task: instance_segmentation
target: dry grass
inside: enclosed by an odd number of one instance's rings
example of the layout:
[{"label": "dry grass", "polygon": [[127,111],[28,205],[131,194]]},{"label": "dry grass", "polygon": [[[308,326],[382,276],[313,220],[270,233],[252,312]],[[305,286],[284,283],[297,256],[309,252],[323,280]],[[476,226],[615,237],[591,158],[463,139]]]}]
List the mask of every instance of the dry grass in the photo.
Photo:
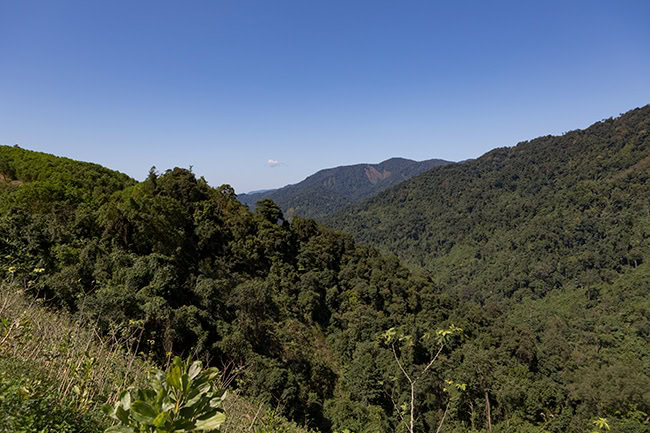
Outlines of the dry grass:
[{"label": "dry grass", "polygon": [[317,431],[300,426],[293,422],[289,421],[281,415],[277,410],[271,409],[267,406],[261,403],[255,403],[250,400],[246,399],[234,394],[230,394],[224,402],[223,406],[227,416],[226,422],[220,427],[221,433],[318,433]]},{"label": "dry grass", "polygon": [[[98,334],[92,324],[80,323],[64,312],[49,310],[43,302],[27,297],[23,290],[9,283],[0,284],[0,357],[38,367],[39,373],[56,386],[57,400],[73,405],[76,412],[99,414],[100,406],[107,402],[113,403],[121,391],[129,387],[147,387],[147,373],[157,367],[139,355],[124,348],[128,347],[137,348],[140,333],[138,327],[116,330],[107,336]],[[254,433],[307,433],[312,432],[285,419],[276,411],[241,397],[234,392],[229,394],[223,405],[228,419],[221,429],[223,433],[249,432]],[[232,379],[230,368],[223,366],[224,374],[221,385],[227,386]]]},{"label": "dry grass", "polygon": [[108,401],[113,402],[121,390],[131,385],[143,385],[146,381],[147,371],[153,366],[135,354],[124,349],[137,343],[138,331],[114,333],[110,336],[99,336],[92,326],[75,321],[66,314],[51,311],[43,305],[42,301],[28,299],[21,289],[4,283],[0,288],[0,356],[21,360],[39,366],[45,376],[58,387],[57,392],[62,399],[75,402],[76,408],[84,412],[91,410]]}]

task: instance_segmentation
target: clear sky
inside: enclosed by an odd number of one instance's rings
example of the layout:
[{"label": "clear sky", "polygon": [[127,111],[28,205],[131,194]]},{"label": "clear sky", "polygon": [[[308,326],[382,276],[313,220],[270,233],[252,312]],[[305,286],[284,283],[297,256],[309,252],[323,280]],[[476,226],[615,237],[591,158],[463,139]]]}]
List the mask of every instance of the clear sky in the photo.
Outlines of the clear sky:
[{"label": "clear sky", "polygon": [[560,134],[650,103],[650,1],[495,1],[323,0],[141,1],[60,1],[0,0],[0,142],[102,164],[142,180],[153,165],[160,169],[191,166],[214,186],[229,182],[238,192],[293,184],[321,168],[365,162],[378,162],[393,156],[460,160],[479,156],[490,149],[547,134]]}]

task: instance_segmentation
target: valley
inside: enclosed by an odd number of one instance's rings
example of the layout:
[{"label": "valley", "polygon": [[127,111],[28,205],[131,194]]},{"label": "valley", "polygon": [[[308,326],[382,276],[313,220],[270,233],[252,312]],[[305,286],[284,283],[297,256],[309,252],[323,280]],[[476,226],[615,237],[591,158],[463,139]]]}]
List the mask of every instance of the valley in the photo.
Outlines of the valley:
[{"label": "valley", "polygon": [[377,164],[361,164],[325,169],[313,174],[297,184],[289,185],[278,189],[238,195],[237,199],[253,210],[257,201],[267,198],[277,203],[287,218],[290,219],[294,216],[312,218],[319,220],[348,206],[362,201],[425,171],[452,163],[438,159],[433,159],[419,162],[402,158],[392,158]]},{"label": "valley", "polygon": [[[138,335],[138,344],[126,343],[120,350],[139,354],[137,360],[165,367],[171,355],[192,356],[216,367],[234,366],[237,371],[229,385],[243,398],[318,432],[423,432],[581,432],[647,433],[650,407],[650,105],[560,136],[545,136],[495,150],[462,164],[430,159],[421,163],[395,158],[376,165],[360,165],[320,171],[301,183],[262,193],[238,196],[228,184],[215,188],[186,168],[152,169],[143,182],[101,166],[10,146],[0,146],[0,268],[4,276],[3,293],[20,291],[28,302],[41,302],[48,310],[88,327],[102,338]],[[21,315],[1,310],[0,342],[13,341]],[[0,346],[5,375],[10,375],[21,344]],[[87,411],[104,403],[88,401]]]}]

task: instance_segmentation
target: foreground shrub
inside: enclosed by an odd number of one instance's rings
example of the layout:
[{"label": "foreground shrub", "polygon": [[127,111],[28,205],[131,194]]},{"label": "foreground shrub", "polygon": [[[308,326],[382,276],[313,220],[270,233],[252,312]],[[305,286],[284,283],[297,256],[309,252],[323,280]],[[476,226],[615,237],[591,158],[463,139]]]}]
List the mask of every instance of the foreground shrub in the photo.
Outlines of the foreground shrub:
[{"label": "foreground shrub", "polygon": [[225,391],[216,385],[219,375],[218,369],[212,368],[202,370],[202,364],[199,360],[190,364],[190,360],[184,361],[175,357],[167,373],[156,371],[151,375],[149,386],[134,392],[128,391],[122,392],[119,400],[114,406],[108,405],[104,406],[105,413],[118,421],[118,425],[108,428],[105,433],[157,432],[156,433],[201,431],[216,432],[225,420],[225,415],[221,406]]}]

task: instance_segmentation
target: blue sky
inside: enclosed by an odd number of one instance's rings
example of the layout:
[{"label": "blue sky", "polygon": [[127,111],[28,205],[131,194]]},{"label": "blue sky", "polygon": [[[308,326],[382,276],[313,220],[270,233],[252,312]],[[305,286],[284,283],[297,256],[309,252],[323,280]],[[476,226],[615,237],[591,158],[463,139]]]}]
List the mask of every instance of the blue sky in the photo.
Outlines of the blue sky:
[{"label": "blue sky", "polygon": [[476,157],[490,149],[547,134],[560,134],[650,103],[650,1],[380,1],[274,1],[30,1],[0,0],[0,142],[102,164],[142,180],[153,165],[162,170],[176,166],[189,167],[216,186],[228,182],[239,192],[294,183],[322,168],[365,162],[378,162],[393,156],[458,160]]}]

